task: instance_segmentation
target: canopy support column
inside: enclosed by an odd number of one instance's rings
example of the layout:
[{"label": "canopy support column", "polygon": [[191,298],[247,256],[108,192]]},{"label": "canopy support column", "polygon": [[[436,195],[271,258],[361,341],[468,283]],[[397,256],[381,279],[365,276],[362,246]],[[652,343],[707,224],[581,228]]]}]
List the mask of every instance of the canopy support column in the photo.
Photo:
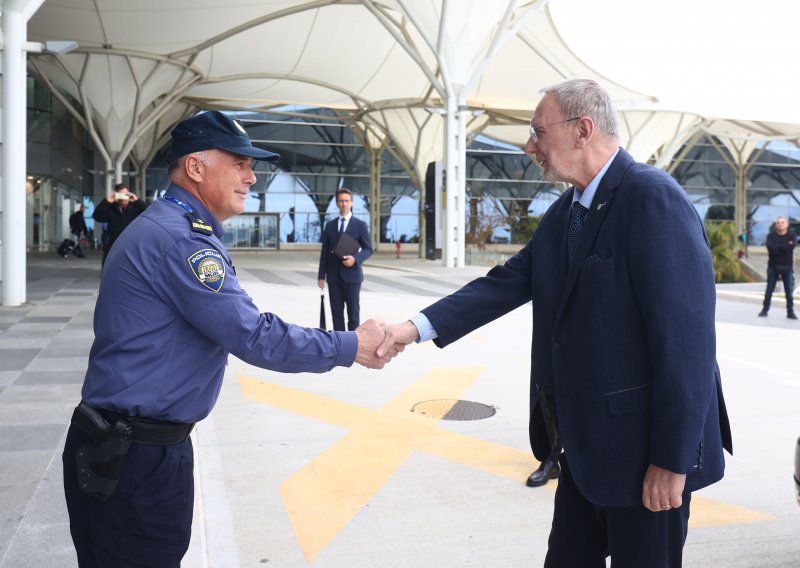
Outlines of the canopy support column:
[{"label": "canopy support column", "polygon": [[465,125],[466,117],[465,106],[459,103],[455,96],[448,96],[445,115],[445,135],[446,141],[445,164],[446,169],[445,178],[445,227],[443,243],[443,265],[449,267],[463,267],[465,263],[465,203],[466,185],[465,181],[466,161],[466,129]]},{"label": "canopy support column", "polygon": [[378,252],[381,245],[381,236],[380,232],[381,224],[381,170],[380,149],[369,147],[371,161],[370,162],[370,230],[372,243],[374,252]]},{"label": "canopy support column", "polygon": [[2,225],[0,251],[0,278],[2,290],[0,304],[8,306],[20,306],[26,302],[26,158],[26,91],[26,58],[27,22],[45,0],[9,0],[2,3],[2,30],[3,34],[2,63],[2,185],[0,191],[0,208],[2,212]]}]

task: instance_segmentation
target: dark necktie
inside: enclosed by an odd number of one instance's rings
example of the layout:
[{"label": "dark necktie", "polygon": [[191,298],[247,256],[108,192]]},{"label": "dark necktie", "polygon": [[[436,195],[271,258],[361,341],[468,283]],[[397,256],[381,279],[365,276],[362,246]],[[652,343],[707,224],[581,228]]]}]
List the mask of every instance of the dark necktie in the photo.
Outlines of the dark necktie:
[{"label": "dark necktie", "polygon": [[572,263],[579,243],[580,242],[581,232],[584,222],[586,214],[588,210],[577,201],[574,201],[572,205],[568,229],[568,251],[570,264]]},{"label": "dark necktie", "polygon": [[340,233],[344,232],[345,226],[345,218],[341,218],[340,226],[339,229],[339,233]]}]

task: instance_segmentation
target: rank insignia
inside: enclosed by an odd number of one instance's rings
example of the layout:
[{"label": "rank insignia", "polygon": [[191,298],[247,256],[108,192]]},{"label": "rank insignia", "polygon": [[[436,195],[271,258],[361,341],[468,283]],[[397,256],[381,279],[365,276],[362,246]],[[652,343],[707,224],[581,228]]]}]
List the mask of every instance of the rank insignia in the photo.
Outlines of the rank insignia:
[{"label": "rank insignia", "polygon": [[207,248],[198,251],[192,254],[187,260],[196,278],[207,288],[215,292],[219,291],[223,284],[225,276],[225,263],[220,253],[216,249]]},{"label": "rank insignia", "polygon": [[212,234],[212,227],[201,220],[197,220],[192,222],[192,228],[197,232],[201,232],[207,234]]},{"label": "rank insignia", "polygon": [[200,233],[205,235],[209,235],[213,234],[213,228],[207,223],[199,217],[193,212],[188,212],[184,215],[189,219],[191,226],[192,230],[197,233]]}]

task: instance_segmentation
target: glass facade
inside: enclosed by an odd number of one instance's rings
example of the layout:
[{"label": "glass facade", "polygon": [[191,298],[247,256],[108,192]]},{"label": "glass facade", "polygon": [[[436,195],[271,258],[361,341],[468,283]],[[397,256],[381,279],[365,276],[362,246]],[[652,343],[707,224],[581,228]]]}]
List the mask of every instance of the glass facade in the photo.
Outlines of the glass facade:
[{"label": "glass facade", "polygon": [[223,243],[226,248],[273,250],[278,248],[279,214],[262,214],[244,213],[226,221],[224,225],[225,231],[223,238]]},{"label": "glass facade", "polygon": [[82,201],[88,187],[88,176],[89,152],[86,132],[58,99],[54,98],[46,86],[32,77],[27,78],[27,119],[26,241],[28,250],[46,251],[55,249],[63,239],[70,236],[68,218]]},{"label": "glass facade", "polygon": [[721,146],[714,144],[707,139],[703,139],[688,151],[684,159],[674,168],[672,175],[685,190],[701,217],[706,220],[723,221],[734,221],[736,175],[729,162],[725,160],[720,150]]},{"label": "glass facade", "polygon": [[[800,149],[796,146],[780,140],[761,143],[752,154],[757,158],[747,172],[746,184],[746,218],[750,244],[763,245],[772,224],[778,216],[785,216],[797,231],[800,218]],[[687,152],[685,158],[674,168],[673,175],[685,189],[703,218],[710,221],[734,221],[736,193],[736,173],[730,163],[723,158],[723,147],[721,143],[704,138]]]},{"label": "glass facade", "polygon": [[[354,194],[353,214],[369,224],[371,192],[370,183],[371,162],[370,155],[352,129],[338,120],[333,112],[325,109],[296,109],[285,114],[241,112],[229,113],[243,124],[255,145],[280,153],[281,159],[277,164],[259,161],[253,164],[258,179],[251,189],[250,198],[246,203],[245,213],[271,213],[278,217],[278,241],[282,243],[316,243],[320,241],[321,227],[338,214],[333,195],[339,187],[348,187]],[[419,190],[411,181],[402,165],[389,150],[384,150],[379,159],[381,173],[380,242],[391,242],[403,238],[406,242],[419,239]],[[163,189],[167,186],[165,157],[161,153],[148,170],[148,189]],[[238,238],[231,248],[244,248]],[[233,228],[229,219],[224,225],[227,232]]]},{"label": "glass facade", "polygon": [[468,146],[466,160],[466,197],[468,214],[466,243],[479,245],[486,243],[509,244],[524,244],[530,237],[537,221],[564,190],[564,185],[543,180],[541,170],[530,157],[526,155],[521,147],[516,147],[479,136]]},{"label": "glass facade", "polygon": [[765,151],[760,154],[756,162],[749,172],[750,185],[747,190],[747,203],[749,232],[755,245],[763,244],[772,225],[778,216],[786,217],[795,233],[800,233],[800,148],[782,141],[772,141],[766,147]]},{"label": "glass facade", "polygon": [[[334,194],[339,187],[347,187],[354,192],[354,214],[369,223],[371,194],[370,181],[371,157],[357,133],[328,109],[291,108],[279,113],[231,112],[244,125],[255,144],[281,154],[278,164],[255,162],[257,179],[245,208],[250,216],[246,222],[255,227],[256,218],[271,223],[266,213],[277,217],[276,238],[263,236],[258,230],[246,237],[231,237],[231,248],[271,247],[273,243],[319,243],[321,226],[337,215]],[[525,244],[542,215],[567,187],[563,184],[543,180],[541,170],[520,146],[509,145],[478,135],[469,145],[466,158],[467,244]],[[747,217],[752,244],[762,244],[775,217],[782,214],[795,224],[800,218],[800,149],[786,142],[772,141],[756,149],[757,159],[748,172]],[[706,137],[687,151],[681,162],[673,167],[672,175],[683,186],[703,219],[714,221],[735,221],[736,175],[722,143]],[[416,242],[420,234],[420,191],[392,150],[384,150],[379,157],[381,193],[380,214],[380,242]],[[148,189],[162,189],[167,186],[164,158],[160,154],[148,170]],[[241,231],[240,223],[228,220],[225,231]]]}]

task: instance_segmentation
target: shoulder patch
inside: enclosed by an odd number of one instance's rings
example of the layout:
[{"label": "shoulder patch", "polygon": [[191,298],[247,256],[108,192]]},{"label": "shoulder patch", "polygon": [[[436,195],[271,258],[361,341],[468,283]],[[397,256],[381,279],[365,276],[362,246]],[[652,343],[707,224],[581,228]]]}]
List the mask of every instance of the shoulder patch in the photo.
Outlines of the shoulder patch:
[{"label": "shoulder patch", "polygon": [[221,253],[212,248],[208,248],[195,251],[187,260],[195,276],[201,284],[212,291],[217,292],[221,289],[226,275],[226,265]]}]

